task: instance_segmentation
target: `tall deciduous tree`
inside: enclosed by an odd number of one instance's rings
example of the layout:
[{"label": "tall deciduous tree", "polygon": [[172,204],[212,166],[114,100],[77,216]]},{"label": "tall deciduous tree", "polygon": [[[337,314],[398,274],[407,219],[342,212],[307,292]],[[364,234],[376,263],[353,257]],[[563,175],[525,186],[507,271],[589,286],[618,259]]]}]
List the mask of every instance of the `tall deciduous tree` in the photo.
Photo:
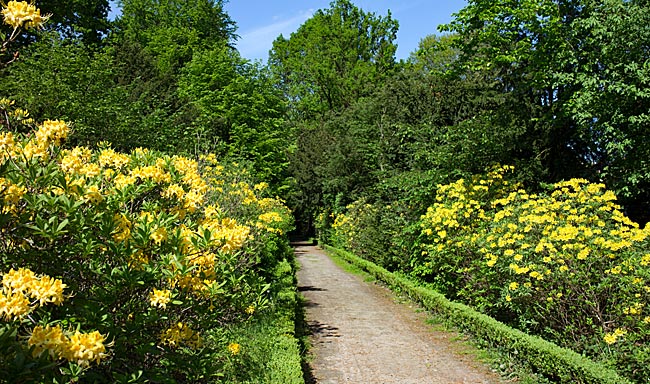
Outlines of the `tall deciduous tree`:
[{"label": "tall deciduous tree", "polygon": [[648,46],[648,2],[617,0],[521,0],[502,2],[470,0],[468,6],[459,12],[455,20],[444,28],[459,35],[457,48],[462,52],[458,62],[463,70],[482,71],[493,74],[498,90],[506,95],[510,101],[492,113],[492,123],[504,125],[521,125],[526,131],[520,147],[521,156],[539,159],[544,177],[549,181],[578,176],[605,181],[633,206],[649,198],[650,170],[646,160],[650,145],[644,137],[650,127],[647,113],[650,102],[650,95],[647,91],[649,77],[647,62],[650,57]]},{"label": "tall deciduous tree", "polygon": [[186,63],[191,60],[194,51],[208,48],[229,43],[234,39],[235,24],[223,9],[224,0],[121,0],[122,15],[118,21],[122,36],[132,42],[136,42],[151,55],[156,58],[157,67],[162,71],[176,72]]},{"label": "tall deciduous tree", "polygon": [[87,44],[97,44],[106,36],[110,28],[110,24],[108,20],[108,13],[110,8],[108,0],[39,0],[38,5],[41,9],[43,14],[50,14],[51,16],[46,29],[58,31],[64,38],[80,38]]},{"label": "tall deciduous tree", "polygon": [[318,11],[288,38],[281,36],[275,40],[270,56],[270,63],[278,75],[283,88],[292,103],[293,110],[307,117],[327,111],[339,111],[348,107],[358,98],[369,94],[373,88],[385,77],[394,65],[395,42],[398,24],[389,14],[384,17],[363,11],[355,6],[348,0],[338,0],[330,3],[330,8]]},{"label": "tall deciduous tree", "polygon": [[196,132],[204,143],[209,142],[213,149],[238,158],[253,161],[258,176],[276,186],[282,184],[287,164],[287,154],[293,140],[293,134],[284,125],[285,102],[279,90],[274,86],[267,71],[259,66],[242,59],[236,51],[226,46],[222,46],[196,54],[182,71],[178,90],[179,94],[195,116],[193,123]]}]

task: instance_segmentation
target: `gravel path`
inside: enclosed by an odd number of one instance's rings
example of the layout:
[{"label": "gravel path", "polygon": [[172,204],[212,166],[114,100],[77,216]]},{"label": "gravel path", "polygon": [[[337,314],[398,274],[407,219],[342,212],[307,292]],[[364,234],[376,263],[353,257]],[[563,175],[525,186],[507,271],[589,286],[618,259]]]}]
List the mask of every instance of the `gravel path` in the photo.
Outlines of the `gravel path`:
[{"label": "gravel path", "polygon": [[306,320],[310,329],[313,359],[310,364],[313,379],[312,383],[325,384],[344,383],[367,384],[419,384],[424,383],[475,384],[500,383],[499,378],[486,367],[474,361],[467,353],[467,347],[453,341],[454,335],[446,332],[437,332],[425,323],[426,313],[417,313],[411,305],[397,303],[394,295],[388,290],[375,284],[363,282],[359,276],[348,274],[335,265],[323,251],[313,246],[297,246],[295,249],[301,268],[298,272],[298,287],[306,301]]}]

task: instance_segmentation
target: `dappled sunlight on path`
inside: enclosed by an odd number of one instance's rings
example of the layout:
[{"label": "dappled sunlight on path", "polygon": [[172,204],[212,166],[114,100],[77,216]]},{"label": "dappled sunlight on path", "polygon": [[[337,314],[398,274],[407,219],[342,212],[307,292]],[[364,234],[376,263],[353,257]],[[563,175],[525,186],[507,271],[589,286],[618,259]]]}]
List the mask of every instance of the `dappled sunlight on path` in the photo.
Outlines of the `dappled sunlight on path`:
[{"label": "dappled sunlight on path", "polygon": [[383,384],[450,383],[476,384],[499,383],[499,378],[486,367],[474,361],[472,355],[462,355],[463,346],[453,340],[454,334],[436,331],[425,323],[426,314],[416,312],[412,306],[397,303],[393,294],[385,288],[364,281],[359,277],[345,272],[335,265],[323,251],[314,246],[298,245],[295,250],[302,268],[298,273],[299,290],[305,298],[306,319],[311,336],[313,358],[311,368],[315,383],[322,384],[344,383]]}]

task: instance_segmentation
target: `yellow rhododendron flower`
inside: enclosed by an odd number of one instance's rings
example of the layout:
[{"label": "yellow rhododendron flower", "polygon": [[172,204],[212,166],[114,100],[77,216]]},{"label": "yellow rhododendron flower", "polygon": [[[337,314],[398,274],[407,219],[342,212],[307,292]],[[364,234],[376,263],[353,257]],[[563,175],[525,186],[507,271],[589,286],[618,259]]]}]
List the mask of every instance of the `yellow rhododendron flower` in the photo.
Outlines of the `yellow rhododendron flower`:
[{"label": "yellow rhododendron flower", "polygon": [[104,198],[100,192],[98,187],[93,185],[88,187],[84,196],[91,204],[98,204],[102,202]]},{"label": "yellow rhododendron flower", "polygon": [[67,343],[67,339],[63,333],[62,329],[57,325],[53,327],[48,325],[44,328],[41,326],[36,326],[33,330],[28,342],[29,347],[34,346],[33,352],[33,356],[36,357],[40,356],[43,352],[47,351],[51,358],[58,359],[61,357]]},{"label": "yellow rhododendron flower", "polygon": [[3,318],[7,320],[15,320],[21,318],[31,310],[29,301],[22,293],[13,291],[6,294],[0,291],[0,318]]},{"label": "yellow rhododendron flower", "polygon": [[2,10],[2,14],[4,18],[4,23],[16,28],[22,27],[26,29],[33,28],[41,28],[51,15],[42,16],[39,9],[38,9],[32,4],[30,4],[25,1],[9,1],[6,6]]},{"label": "yellow rhododendron flower", "polygon": [[160,338],[162,343],[173,348],[178,347],[182,345],[186,345],[191,348],[196,349],[202,347],[202,340],[199,334],[183,323],[179,322],[174,326],[167,329],[161,333]]},{"label": "yellow rhododendron flower", "polygon": [[233,356],[239,354],[241,350],[241,348],[240,344],[236,343],[231,343],[228,345],[228,349]]},{"label": "yellow rhododendron flower", "polygon": [[617,340],[617,336],[613,334],[609,333],[608,333],[606,334],[605,334],[604,338],[603,338],[606,344],[610,345],[615,343]]},{"label": "yellow rhododendron flower", "polygon": [[59,145],[63,139],[67,137],[70,129],[64,121],[56,120],[45,120],[41,125],[35,135],[38,143],[46,146],[52,144]]},{"label": "yellow rhododendron flower", "polygon": [[154,288],[150,296],[150,304],[153,306],[157,306],[164,309],[171,299],[171,295],[172,295],[171,291],[166,289],[160,290]]},{"label": "yellow rhododendron flower", "polygon": [[2,280],[2,284],[5,290],[24,293],[29,291],[37,278],[34,272],[28,269],[22,268],[16,270],[12,269],[8,272],[4,274]]},{"label": "yellow rhododendron flower", "polygon": [[30,288],[30,296],[35,299],[38,300],[41,306],[47,303],[51,303],[57,305],[61,305],[64,300],[63,290],[67,286],[59,279],[54,279],[48,276],[42,276],[39,280],[34,282]]},{"label": "yellow rhododendron flower", "polygon": [[167,240],[168,235],[165,227],[158,227],[150,234],[150,238],[157,244],[161,244],[163,241]]},{"label": "yellow rhododendron flower", "polygon": [[88,366],[91,361],[93,361],[99,364],[101,360],[107,356],[104,342],[106,338],[97,331],[89,333],[81,333],[77,331],[75,334],[70,337],[63,350],[63,356],[69,361],[75,362],[80,365],[84,366]]}]

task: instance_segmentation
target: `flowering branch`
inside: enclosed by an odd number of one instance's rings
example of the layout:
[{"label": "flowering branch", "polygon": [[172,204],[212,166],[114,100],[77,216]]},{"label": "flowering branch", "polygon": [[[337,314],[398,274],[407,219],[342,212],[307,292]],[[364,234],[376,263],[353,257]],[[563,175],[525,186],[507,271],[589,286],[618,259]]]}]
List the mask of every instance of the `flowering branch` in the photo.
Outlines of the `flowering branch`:
[{"label": "flowering branch", "polygon": [[[27,30],[31,28],[41,29],[51,15],[42,16],[40,10],[33,5],[23,1],[10,1],[7,5],[3,5],[1,12],[5,23],[13,27],[11,35],[2,44],[0,48],[0,54],[7,52],[9,44],[16,39],[21,29]],[[0,62],[0,66],[4,67],[15,61],[19,56],[19,52],[15,52],[11,60],[7,62]]]}]

